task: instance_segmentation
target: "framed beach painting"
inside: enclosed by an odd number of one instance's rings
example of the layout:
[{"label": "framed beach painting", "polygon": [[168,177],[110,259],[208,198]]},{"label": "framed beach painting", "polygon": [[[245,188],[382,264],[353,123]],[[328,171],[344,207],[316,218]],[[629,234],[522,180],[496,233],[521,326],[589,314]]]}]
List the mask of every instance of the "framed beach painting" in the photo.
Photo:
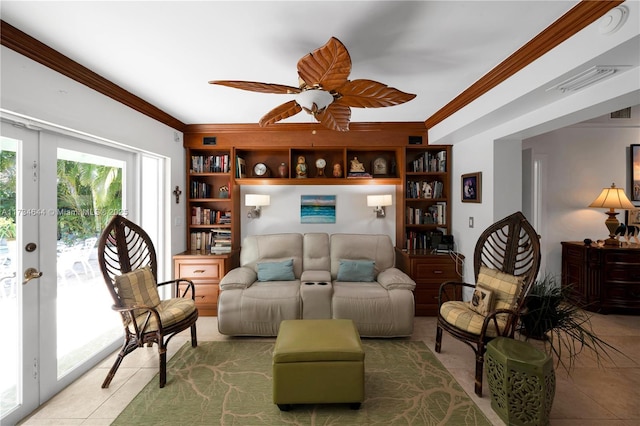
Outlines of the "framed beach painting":
[{"label": "framed beach painting", "polygon": [[300,217],[303,224],[327,224],[336,223],[336,195],[301,195]]}]

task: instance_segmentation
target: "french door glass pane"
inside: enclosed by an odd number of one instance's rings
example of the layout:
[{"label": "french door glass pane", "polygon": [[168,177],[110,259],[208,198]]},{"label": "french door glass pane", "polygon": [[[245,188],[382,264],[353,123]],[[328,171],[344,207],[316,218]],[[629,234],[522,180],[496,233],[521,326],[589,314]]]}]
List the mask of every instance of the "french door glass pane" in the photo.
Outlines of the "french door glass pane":
[{"label": "french door glass pane", "polygon": [[4,324],[2,336],[3,342],[0,352],[0,417],[2,417],[21,403],[20,391],[21,377],[21,339],[20,332],[23,328],[19,327],[21,315],[21,288],[17,286],[16,232],[16,160],[17,140],[1,137],[0,142],[0,324]]},{"label": "french door glass pane", "polygon": [[88,359],[118,338],[122,333],[118,318],[111,309],[113,301],[105,285],[96,260],[96,241],[100,233],[113,214],[122,213],[123,178],[126,163],[122,161],[66,149],[58,148],[57,173],[57,329],[57,373],[59,378]]}]

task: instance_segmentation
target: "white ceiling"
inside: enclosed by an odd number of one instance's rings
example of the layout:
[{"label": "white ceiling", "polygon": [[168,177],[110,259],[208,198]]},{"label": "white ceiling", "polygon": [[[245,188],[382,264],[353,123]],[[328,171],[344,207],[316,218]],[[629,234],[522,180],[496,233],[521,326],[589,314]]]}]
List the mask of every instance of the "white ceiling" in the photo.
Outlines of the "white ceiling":
[{"label": "white ceiling", "polygon": [[[225,1],[51,1],[39,2],[2,0],[0,4],[0,16],[5,21],[186,123],[254,123],[269,110],[291,98],[287,95],[274,95],[250,92],[208,84],[209,80],[224,79],[257,81],[298,86],[296,63],[302,56],[323,45],[332,35],[341,40],[350,52],[352,63],[351,79],[362,78],[376,80],[406,92],[418,94],[415,99],[403,105],[376,109],[352,108],[352,121],[423,121],[497,65],[575,5],[578,0],[514,1]],[[286,122],[310,122],[312,117],[299,113]]]}]

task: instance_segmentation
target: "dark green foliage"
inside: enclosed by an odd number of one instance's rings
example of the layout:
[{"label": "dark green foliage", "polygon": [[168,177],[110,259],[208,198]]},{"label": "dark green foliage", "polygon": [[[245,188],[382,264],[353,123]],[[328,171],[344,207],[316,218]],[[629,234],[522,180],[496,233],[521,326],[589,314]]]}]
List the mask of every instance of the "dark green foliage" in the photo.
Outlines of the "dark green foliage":
[{"label": "dark green foliage", "polygon": [[621,352],[617,349],[597,336],[593,329],[591,322],[591,314],[585,310],[579,299],[575,297],[571,286],[561,286],[553,276],[547,275],[535,282],[533,288],[525,303],[526,308],[520,319],[520,333],[527,338],[543,340],[547,351],[556,358],[558,364],[562,365],[569,372],[574,365],[575,358],[585,350],[591,350],[600,365],[602,355],[611,360],[610,351]]}]

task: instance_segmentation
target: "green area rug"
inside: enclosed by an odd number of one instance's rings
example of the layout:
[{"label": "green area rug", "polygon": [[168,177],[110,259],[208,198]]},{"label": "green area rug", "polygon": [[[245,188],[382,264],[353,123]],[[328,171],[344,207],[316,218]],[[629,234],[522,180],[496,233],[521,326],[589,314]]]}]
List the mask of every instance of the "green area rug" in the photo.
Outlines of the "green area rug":
[{"label": "green area rug", "polygon": [[238,340],[219,342],[201,342],[197,348],[193,348],[187,342],[168,363],[166,387],[159,389],[157,376],[139,393],[112,425],[339,425],[492,425],[485,416],[423,342],[388,340],[364,340],[365,358],[365,400],[359,410],[351,410],[347,404],[298,405],[288,412],[281,412],[272,401],[272,351],[275,343]]}]

